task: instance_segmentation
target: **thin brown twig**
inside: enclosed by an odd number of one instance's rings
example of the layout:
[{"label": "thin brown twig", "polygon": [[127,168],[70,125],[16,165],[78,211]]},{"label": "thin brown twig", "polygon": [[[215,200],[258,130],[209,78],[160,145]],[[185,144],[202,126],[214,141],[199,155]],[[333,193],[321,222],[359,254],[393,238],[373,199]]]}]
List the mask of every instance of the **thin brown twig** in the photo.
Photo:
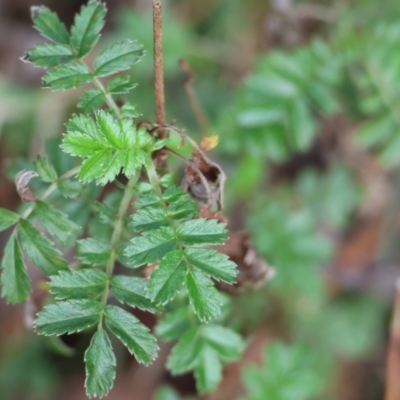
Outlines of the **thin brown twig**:
[{"label": "thin brown twig", "polygon": [[396,287],[396,291],[394,307],[392,321],[390,331],[390,337],[387,360],[386,383],[386,387],[385,400],[400,400],[400,378],[399,380],[400,372],[400,279],[397,280]]},{"label": "thin brown twig", "polygon": [[179,64],[182,69],[186,74],[187,78],[184,83],[184,89],[188,98],[190,106],[195,116],[199,126],[203,134],[206,135],[209,133],[209,122],[207,117],[199,101],[196,93],[193,87],[193,83],[194,83],[196,79],[196,75],[192,69],[184,59],[180,59]]},{"label": "thin brown twig", "polygon": [[[163,37],[162,26],[162,3],[158,0],[153,0],[153,18],[154,40],[154,78],[156,102],[156,119],[157,123],[161,128],[166,124],[165,110],[164,80],[163,67],[163,45],[162,41]],[[159,138],[165,138],[165,129],[159,129]]]}]

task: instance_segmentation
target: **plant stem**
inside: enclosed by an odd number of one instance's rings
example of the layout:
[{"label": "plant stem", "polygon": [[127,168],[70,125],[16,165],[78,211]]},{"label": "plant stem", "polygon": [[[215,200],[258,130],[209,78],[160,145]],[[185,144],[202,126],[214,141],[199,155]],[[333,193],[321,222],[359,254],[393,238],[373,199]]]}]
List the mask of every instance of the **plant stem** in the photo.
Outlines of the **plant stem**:
[{"label": "plant stem", "polygon": [[182,69],[186,74],[187,78],[184,84],[184,89],[186,93],[188,100],[196,119],[199,126],[204,136],[210,132],[209,126],[209,122],[207,116],[204,111],[200,103],[196,93],[193,87],[196,77],[194,72],[184,59],[179,60],[179,64]]},{"label": "plant stem", "polygon": [[155,166],[151,157],[148,157],[148,160],[145,167],[150,183],[158,196],[159,196],[160,200],[160,201],[164,202],[160,185]]},{"label": "plant stem", "polygon": [[[163,127],[166,121],[165,114],[165,105],[164,84],[163,63],[162,22],[162,5],[161,1],[153,0],[153,18],[154,40],[154,79],[156,102],[156,121],[159,126]],[[163,138],[166,132],[162,129],[159,132],[159,138]]]},{"label": "plant stem", "polygon": [[[122,199],[117,213],[117,217],[111,239],[111,254],[109,259],[106,265],[106,273],[110,279],[112,277],[116,258],[116,248],[120,241],[123,229],[123,223],[126,212],[127,213],[130,203],[135,191],[134,188],[139,178],[140,174],[141,173],[137,173],[131,177],[125,189],[124,194]],[[102,297],[102,303],[105,305],[107,302],[109,291],[109,287],[110,285],[108,280],[107,285]],[[102,326],[102,322],[103,316],[101,316],[98,326],[99,328]]]},{"label": "plant stem", "polygon": [[[67,172],[61,176],[46,189],[44,193],[40,196],[38,200],[44,200],[57,189],[58,185],[59,182],[66,179],[70,178],[78,174],[81,167],[80,166],[72,169]],[[25,219],[32,213],[36,206],[36,203],[34,203],[22,214],[21,218]]]},{"label": "plant stem", "polygon": [[106,89],[100,79],[96,77],[94,77],[93,82],[96,87],[103,93],[104,93],[107,105],[114,111],[117,118],[120,119],[121,117],[121,112],[118,106],[115,102],[111,95]]}]

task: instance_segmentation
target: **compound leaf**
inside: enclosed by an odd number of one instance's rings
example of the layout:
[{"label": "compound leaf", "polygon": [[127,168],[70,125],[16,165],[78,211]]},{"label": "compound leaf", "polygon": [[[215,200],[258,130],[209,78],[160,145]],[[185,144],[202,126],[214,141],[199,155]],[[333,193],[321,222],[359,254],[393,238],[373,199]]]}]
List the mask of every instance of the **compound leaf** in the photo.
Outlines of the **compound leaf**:
[{"label": "compound leaf", "polygon": [[201,325],[187,330],[173,348],[167,360],[167,367],[174,375],[188,372],[193,370],[195,374],[198,391],[202,393],[213,391],[221,380],[222,365],[226,361],[233,361],[239,359],[244,346],[243,341],[240,336],[228,329],[217,325]]},{"label": "compound leaf", "polygon": [[1,264],[2,270],[1,280],[2,286],[2,297],[6,299],[6,301],[14,304],[25,301],[30,293],[30,289],[29,277],[24,262],[22,252],[16,239],[13,234],[8,241],[4,251],[4,256]]},{"label": "compound leaf", "polygon": [[56,295],[56,298],[60,299],[64,298],[69,299],[83,299],[88,298],[94,299],[100,295],[105,291],[108,278],[104,272],[94,269],[82,269],[80,270],[60,271],[58,275],[51,276],[50,288],[50,292]]},{"label": "compound leaf", "polygon": [[141,59],[144,53],[143,46],[135,41],[129,40],[125,40],[120,42],[115,43],[98,56],[94,61],[95,75],[99,77],[105,76],[129,69],[133,65]]},{"label": "compound leaf", "polygon": [[35,328],[38,333],[46,336],[68,334],[81,331],[97,323],[104,308],[102,303],[91,300],[71,300],[48,305],[43,310],[38,313],[38,316],[34,323]]},{"label": "compound leaf", "polygon": [[106,325],[114,335],[118,337],[127,348],[131,354],[135,355],[138,362],[147,365],[151,363],[156,358],[158,347],[156,340],[147,327],[141,323],[136,317],[120,308],[115,306],[110,305],[106,307],[105,316]]},{"label": "compound leaf", "polygon": [[90,397],[103,397],[109,392],[113,385],[116,374],[116,358],[109,339],[104,329],[99,329],[93,336],[90,345],[86,351],[84,358],[86,369],[86,377],[85,384],[87,395]]},{"label": "compound leaf", "polygon": [[154,143],[154,138],[151,138],[149,134],[136,129],[131,119],[125,118],[118,122],[111,114],[104,111],[100,111],[96,113],[96,122],[91,118],[87,117],[73,117],[71,121],[67,124],[68,132],[64,137],[62,146],[63,150],[69,154],[85,158],[78,176],[84,182],[88,182],[96,180],[98,184],[104,185],[109,181],[113,181],[123,168],[125,176],[129,177],[135,173],[147,160],[147,151],[151,151],[145,147],[150,146]]}]

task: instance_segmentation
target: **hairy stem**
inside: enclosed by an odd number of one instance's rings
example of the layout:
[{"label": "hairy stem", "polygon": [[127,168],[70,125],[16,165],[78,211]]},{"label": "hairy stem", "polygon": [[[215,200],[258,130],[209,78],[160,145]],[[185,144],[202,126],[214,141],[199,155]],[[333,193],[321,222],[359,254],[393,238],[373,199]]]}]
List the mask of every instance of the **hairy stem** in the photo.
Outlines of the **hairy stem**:
[{"label": "hairy stem", "polygon": [[162,196],[162,193],[158,178],[156,169],[152,159],[149,157],[145,167],[150,183],[152,186],[154,190],[159,197],[161,202],[166,206]]},{"label": "hairy stem", "polygon": [[[37,199],[40,200],[44,200],[52,194],[57,188],[60,181],[70,178],[78,174],[80,170],[80,166],[72,169],[67,172],[61,176],[47,188],[43,194]],[[34,203],[22,214],[21,218],[26,219],[34,210],[36,206],[36,203]]]},{"label": "hairy stem", "polygon": [[[125,189],[124,194],[122,199],[117,213],[117,217],[111,239],[111,254],[106,266],[106,272],[109,278],[111,278],[113,274],[114,267],[116,259],[116,249],[120,241],[122,235],[123,229],[123,224],[124,218],[128,210],[130,203],[135,192],[134,188],[139,178],[140,172],[131,177]],[[102,303],[106,305],[107,301],[109,292],[109,282],[108,282],[105,290],[102,297]],[[103,317],[101,317],[98,326],[101,327]]]},{"label": "hairy stem", "polygon": [[121,112],[118,106],[112,97],[112,95],[108,92],[99,78],[95,77],[93,80],[94,85],[105,95],[106,102],[109,107],[114,111],[117,118],[120,119],[121,117]]},{"label": "hairy stem", "polygon": [[[156,102],[156,121],[159,126],[163,127],[166,121],[165,114],[165,106],[164,83],[163,65],[162,22],[162,5],[161,1],[153,0],[153,18],[154,40],[154,79]],[[163,128],[159,132],[159,137],[163,138],[165,134]]]}]

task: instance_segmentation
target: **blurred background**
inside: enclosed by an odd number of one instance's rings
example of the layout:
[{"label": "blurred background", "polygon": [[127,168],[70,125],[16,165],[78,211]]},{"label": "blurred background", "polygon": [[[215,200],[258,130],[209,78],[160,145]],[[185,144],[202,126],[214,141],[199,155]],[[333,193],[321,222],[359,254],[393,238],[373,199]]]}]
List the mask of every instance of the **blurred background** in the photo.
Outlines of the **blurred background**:
[{"label": "blurred background", "polygon": [[[379,400],[383,398],[390,322],[395,296],[395,284],[400,272],[400,2],[387,0],[164,0],[164,53],[167,118],[196,138],[217,133],[220,143],[212,155],[227,173],[225,202],[232,229],[249,231],[256,251],[277,271],[274,279],[233,295],[227,323],[247,337],[248,346],[241,361],[225,369],[223,382],[216,392],[201,400]],[[0,0],[0,207],[16,210],[20,203],[12,180],[16,172],[29,166],[39,153],[47,152],[55,165],[65,162],[57,147],[65,122],[75,109],[81,90],[54,93],[40,88],[43,71],[19,60],[30,47],[43,40],[31,26],[29,6],[38,4],[36,0]],[[89,339],[84,335],[73,335],[58,342],[34,335],[28,327],[26,306],[8,306],[0,301],[0,400],[85,400],[83,353]],[[148,50],[144,60],[132,69],[132,80],[139,84],[130,97],[147,120],[154,120],[154,98],[152,78],[152,21],[150,0],[109,0],[107,25],[98,49],[119,38],[137,39]],[[120,348],[116,347],[120,367],[114,389],[106,399],[171,400],[196,398],[193,376],[171,377],[163,368],[170,347],[163,344],[159,359],[149,369],[138,365]],[[185,94],[187,76],[177,63],[183,57],[198,77],[193,85],[207,119],[199,126]],[[83,2],[79,0],[40,0],[70,25]],[[83,222],[90,212],[72,202],[68,212]],[[0,233],[0,252],[4,246],[9,232]],[[143,312],[139,317],[150,326],[155,322]]]}]

